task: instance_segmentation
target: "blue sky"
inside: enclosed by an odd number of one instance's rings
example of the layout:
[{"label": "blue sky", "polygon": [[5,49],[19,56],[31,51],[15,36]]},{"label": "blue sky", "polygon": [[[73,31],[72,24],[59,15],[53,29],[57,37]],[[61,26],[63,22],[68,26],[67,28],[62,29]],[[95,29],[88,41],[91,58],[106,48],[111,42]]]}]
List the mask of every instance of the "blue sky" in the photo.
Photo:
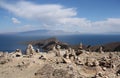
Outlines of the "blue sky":
[{"label": "blue sky", "polygon": [[19,32],[33,30],[45,29],[52,30],[62,30],[72,32],[79,32],[84,34],[88,33],[99,34],[107,34],[105,33],[114,34],[112,33],[120,34],[120,0],[0,0],[0,33],[11,32]]}]

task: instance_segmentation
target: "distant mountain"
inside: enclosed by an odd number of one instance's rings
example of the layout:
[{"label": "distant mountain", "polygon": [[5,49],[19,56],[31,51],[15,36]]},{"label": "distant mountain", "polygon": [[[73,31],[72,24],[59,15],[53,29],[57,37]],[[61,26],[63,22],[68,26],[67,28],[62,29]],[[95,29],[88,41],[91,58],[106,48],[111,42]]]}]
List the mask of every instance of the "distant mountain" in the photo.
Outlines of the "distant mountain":
[{"label": "distant mountain", "polygon": [[69,35],[78,34],[80,33],[72,32],[68,32],[61,30],[32,30],[34,31],[29,31],[17,33],[17,35],[28,36],[40,36],[38,35],[43,36],[45,35],[45,36],[58,35]]}]

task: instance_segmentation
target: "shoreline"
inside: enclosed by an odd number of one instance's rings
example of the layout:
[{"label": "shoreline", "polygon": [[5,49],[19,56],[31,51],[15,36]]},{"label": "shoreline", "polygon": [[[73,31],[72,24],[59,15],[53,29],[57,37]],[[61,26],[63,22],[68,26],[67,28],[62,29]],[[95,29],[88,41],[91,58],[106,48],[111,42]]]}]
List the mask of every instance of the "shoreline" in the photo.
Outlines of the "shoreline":
[{"label": "shoreline", "polygon": [[[92,46],[101,45],[101,46],[108,43],[115,42],[120,42],[120,36],[80,36],[82,35],[78,36],[74,36],[75,35],[71,36],[63,36],[65,37],[61,36],[62,37],[58,36],[58,38],[56,35],[55,39],[56,37],[59,41],[67,43],[70,45],[79,45],[79,43],[84,43],[82,44],[86,46],[90,45]],[[3,51],[8,51],[8,52],[16,50],[18,48],[23,50],[27,49],[23,47],[25,47],[29,44],[25,45],[23,44],[28,41],[28,42],[31,41],[37,41],[35,40],[40,41],[42,40],[40,39],[44,39],[46,40],[52,37],[48,37],[36,36],[37,37],[32,36],[28,37],[29,36],[21,36],[23,37],[19,36],[15,37],[17,36],[0,36],[0,45],[1,43],[0,48],[0,50]]]}]

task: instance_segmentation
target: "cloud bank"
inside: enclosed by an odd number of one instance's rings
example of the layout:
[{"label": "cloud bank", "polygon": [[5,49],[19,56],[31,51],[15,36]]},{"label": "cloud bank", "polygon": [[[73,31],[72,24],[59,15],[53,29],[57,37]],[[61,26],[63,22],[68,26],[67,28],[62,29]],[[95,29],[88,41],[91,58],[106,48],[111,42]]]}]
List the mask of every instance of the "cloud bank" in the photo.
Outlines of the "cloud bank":
[{"label": "cloud bank", "polygon": [[[9,11],[19,17],[21,17],[27,20],[34,20],[39,21],[43,28],[47,29],[51,29],[62,30],[69,31],[73,32],[78,31],[82,33],[102,33],[119,32],[120,34],[120,18],[106,18],[105,20],[99,21],[93,21],[89,20],[86,18],[82,18],[78,17],[77,13],[77,9],[75,8],[68,8],[62,5],[54,4],[37,4],[27,1],[21,0],[19,1],[15,3],[17,4],[12,4],[5,2],[1,1],[0,4],[1,7]],[[14,23],[20,23],[17,19],[13,18],[12,19]],[[39,28],[41,28],[40,26]]]}]

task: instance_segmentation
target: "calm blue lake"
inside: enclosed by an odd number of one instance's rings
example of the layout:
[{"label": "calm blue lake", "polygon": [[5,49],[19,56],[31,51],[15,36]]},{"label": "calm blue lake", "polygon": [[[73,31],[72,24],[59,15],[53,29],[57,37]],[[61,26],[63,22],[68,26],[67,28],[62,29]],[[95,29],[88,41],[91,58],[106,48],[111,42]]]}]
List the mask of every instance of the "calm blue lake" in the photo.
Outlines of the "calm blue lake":
[{"label": "calm blue lake", "polygon": [[23,36],[7,35],[0,35],[0,51],[6,51],[10,52],[15,50],[18,49],[22,49],[24,51],[26,49],[27,45],[23,44],[20,44],[23,42],[35,40],[46,39],[51,37],[55,37],[59,40],[63,42],[65,42],[71,44],[78,44],[82,42],[83,44],[88,45],[94,45],[103,44],[111,42],[120,42],[120,35],[76,35],[60,36]]}]

